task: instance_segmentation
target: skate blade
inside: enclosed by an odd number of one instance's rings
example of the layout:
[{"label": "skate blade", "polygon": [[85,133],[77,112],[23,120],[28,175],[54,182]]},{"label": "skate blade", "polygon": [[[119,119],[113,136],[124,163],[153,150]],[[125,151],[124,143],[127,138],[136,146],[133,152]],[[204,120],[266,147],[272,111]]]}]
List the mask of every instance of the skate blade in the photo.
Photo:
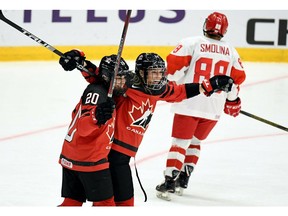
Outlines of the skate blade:
[{"label": "skate blade", "polygon": [[160,192],[158,190],[156,194],[157,198],[168,201],[171,201],[171,197],[169,192]]},{"label": "skate blade", "polygon": [[176,187],[175,190],[175,194],[179,196],[182,196],[184,191],[184,189],[180,187]]}]

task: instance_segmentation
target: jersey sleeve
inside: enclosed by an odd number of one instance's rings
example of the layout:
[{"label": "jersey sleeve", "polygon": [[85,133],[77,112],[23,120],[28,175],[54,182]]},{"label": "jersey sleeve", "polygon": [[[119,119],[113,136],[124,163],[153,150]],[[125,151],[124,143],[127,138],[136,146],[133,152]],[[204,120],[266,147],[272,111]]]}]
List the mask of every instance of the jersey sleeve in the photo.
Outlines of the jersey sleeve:
[{"label": "jersey sleeve", "polygon": [[168,102],[179,102],[185,99],[187,99],[186,89],[185,84],[177,85],[176,82],[172,81],[171,81],[166,85],[166,89],[164,92],[160,97],[160,101],[161,100]]},{"label": "jersey sleeve", "polygon": [[232,66],[230,75],[231,77],[234,81],[234,83],[231,90],[227,95],[227,99],[231,101],[236,100],[238,96],[240,89],[240,85],[244,82],[246,78],[246,74],[241,60],[239,55],[235,48],[233,48],[233,51],[234,61]]},{"label": "jersey sleeve", "polygon": [[85,68],[87,68],[93,75],[86,73],[88,72],[82,71],[81,72],[81,73],[85,80],[89,83],[96,83],[99,78],[98,76],[99,74],[99,69],[96,65],[91,62],[87,60],[85,60],[86,65]]},{"label": "jersey sleeve", "polygon": [[191,46],[187,45],[191,42],[187,39],[183,39],[185,40],[180,41],[173,51],[168,55],[166,59],[167,63],[167,76],[168,80],[172,81],[176,81],[178,80],[185,75],[185,72],[188,68],[190,64],[192,58],[191,51]]},{"label": "jersey sleeve", "polygon": [[232,66],[230,75],[233,79],[235,84],[238,85],[242,84],[245,81],[246,77],[245,71],[241,60],[239,55],[235,48],[233,48],[233,51],[234,61]]}]

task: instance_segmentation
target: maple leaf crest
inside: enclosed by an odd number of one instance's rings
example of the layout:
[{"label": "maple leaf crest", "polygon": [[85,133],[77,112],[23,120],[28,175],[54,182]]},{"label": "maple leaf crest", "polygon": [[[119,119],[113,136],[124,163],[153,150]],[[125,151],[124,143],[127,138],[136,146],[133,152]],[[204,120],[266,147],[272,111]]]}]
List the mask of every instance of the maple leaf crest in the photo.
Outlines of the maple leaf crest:
[{"label": "maple leaf crest", "polygon": [[141,105],[138,107],[133,106],[131,111],[129,111],[130,116],[132,120],[132,126],[141,127],[145,130],[147,126],[150,122],[153,114],[153,105],[150,105],[150,101],[148,98],[146,102],[143,102],[142,100],[142,105]]}]

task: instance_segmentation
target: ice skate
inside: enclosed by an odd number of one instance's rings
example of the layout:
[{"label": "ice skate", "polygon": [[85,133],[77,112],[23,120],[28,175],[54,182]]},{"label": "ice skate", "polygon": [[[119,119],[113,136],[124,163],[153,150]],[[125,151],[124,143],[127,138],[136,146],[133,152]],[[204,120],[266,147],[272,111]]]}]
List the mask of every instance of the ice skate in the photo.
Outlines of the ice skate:
[{"label": "ice skate", "polygon": [[190,176],[193,171],[194,168],[192,166],[186,165],[184,169],[185,169],[185,172],[181,171],[180,174],[175,183],[175,194],[179,196],[182,196],[184,191],[184,189],[186,189],[188,188],[188,184]]},{"label": "ice skate", "polygon": [[162,183],[156,186],[156,196],[161,199],[168,201],[172,200],[171,199],[171,193],[174,193],[175,191],[175,179],[178,177],[179,171],[175,170],[172,173],[173,177],[167,176],[165,176],[165,181]]}]

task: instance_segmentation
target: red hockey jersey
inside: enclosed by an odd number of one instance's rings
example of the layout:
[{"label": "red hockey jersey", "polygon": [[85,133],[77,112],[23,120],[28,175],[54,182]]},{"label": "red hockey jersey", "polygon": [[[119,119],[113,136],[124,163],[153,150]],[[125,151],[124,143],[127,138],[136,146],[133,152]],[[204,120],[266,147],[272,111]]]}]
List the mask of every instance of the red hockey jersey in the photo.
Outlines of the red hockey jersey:
[{"label": "red hockey jersey", "polygon": [[153,116],[155,108],[157,101],[161,100],[169,102],[178,102],[183,100],[187,98],[186,94],[185,85],[178,85],[174,82],[169,82],[166,86],[165,90],[162,94],[158,95],[151,95],[141,91],[141,88],[128,88],[126,95],[115,98],[116,104],[117,115],[116,120],[116,125],[115,129],[113,142],[112,149],[127,155],[134,157],[136,154],[140,145],[144,135],[148,128],[150,122]]},{"label": "red hockey jersey", "polygon": [[68,129],[68,131],[64,141],[60,157],[58,162],[64,167],[73,170],[86,172],[90,172],[109,168],[107,157],[110,151],[114,132],[114,126],[116,115],[115,110],[112,118],[107,121],[105,125],[98,126],[95,117],[95,111],[97,108],[97,104],[104,102],[107,97],[107,91],[97,84],[90,84],[83,93],[81,99],[72,113],[72,120]]},{"label": "red hockey jersey", "polygon": [[[199,89],[199,84],[197,83],[191,84],[190,88],[184,84],[178,85],[174,82],[169,82],[159,91],[152,92],[146,91],[144,86],[130,85],[124,96],[113,97],[116,103],[116,113],[117,111],[112,149],[114,150],[133,157],[135,156],[142,141],[144,135],[147,130],[155,109],[156,103],[160,100],[168,102],[179,102],[183,100],[200,94]],[[86,81],[93,84],[97,79],[97,70],[95,70],[95,77],[91,77],[82,70],[82,74]],[[95,65],[94,68],[98,68]]]}]

